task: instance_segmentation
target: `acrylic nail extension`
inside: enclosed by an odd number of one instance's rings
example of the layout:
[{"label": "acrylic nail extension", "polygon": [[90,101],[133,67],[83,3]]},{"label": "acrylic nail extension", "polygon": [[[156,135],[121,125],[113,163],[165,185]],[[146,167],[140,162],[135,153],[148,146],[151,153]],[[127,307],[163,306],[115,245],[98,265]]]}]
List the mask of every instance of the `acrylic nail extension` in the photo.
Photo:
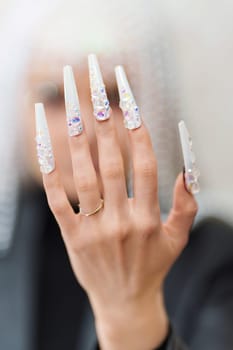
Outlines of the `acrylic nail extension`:
[{"label": "acrylic nail extension", "polygon": [[66,114],[67,120],[68,134],[71,136],[75,136],[81,134],[83,130],[82,120],[81,119],[80,106],[75,81],[72,68],[71,66],[65,66],[63,70],[64,80],[64,88],[65,98]]},{"label": "acrylic nail extension", "polygon": [[115,69],[116,76],[119,93],[120,99],[120,108],[122,109],[124,117],[124,123],[126,128],[131,129],[135,129],[141,126],[141,120],[138,106],[137,106],[128,81],[123,67],[118,65]]},{"label": "acrylic nail extension", "polygon": [[185,169],[184,173],[184,177],[187,190],[193,194],[199,193],[200,189],[199,180],[200,172],[196,165],[196,162],[194,153],[192,149],[192,140],[187,129],[185,124],[184,121],[180,121],[178,125],[179,129],[181,143],[184,161],[184,165]]},{"label": "acrylic nail extension", "polygon": [[91,54],[88,56],[89,76],[90,80],[91,96],[94,112],[95,113],[93,113],[97,120],[102,121],[108,119],[110,116],[110,108],[109,103],[106,92],[105,87],[100,69],[97,58],[95,54]]},{"label": "acrylic nail extension", "polygon": [[35,104],[36,126],[36,134],[37,152],[38,160],[40,167],[40,171],[45,174],[49,174],[50,173],[54,170],[55,166],[55,164],[50,137],[47,123],[46,118],[44,107],[42,103],[37,103]]}]

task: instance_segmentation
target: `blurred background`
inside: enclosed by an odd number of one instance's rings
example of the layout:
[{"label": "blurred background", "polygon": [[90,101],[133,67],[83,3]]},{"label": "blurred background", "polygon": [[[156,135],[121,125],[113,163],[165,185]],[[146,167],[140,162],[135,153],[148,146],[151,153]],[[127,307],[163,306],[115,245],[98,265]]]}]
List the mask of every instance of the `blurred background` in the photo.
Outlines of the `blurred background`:
[{"label": "blurred background", "polygon": [[[145,4],[139,1],[126,5],[120,0],[114,5],[94,2],[76,2],[77,12],[70,13],[72,20],[69,24],[69,2],[55,1],[8,1],[0,0],[0,25],[1,55],[0,78],[0,124],[1,128],[0,149],[2,169],[0,180],[0,209],[1,221],[8,233],[1,235],[2,246],[8,246],[15,203],[15,195],[20,171],[19,150],[16,145],[20,117],[23,112],[22,106],[26,92],[22,94],[29,68],[29,57],[33,55],[46,55],[49,46],[52,52],[73,51],[72,55],[78,58],[75,63],[91,51],[98,53],[104,50],[106,57],[114,57],[114,63],[127,63],[127,68],[138,100],[150,129],[159,163],[159,175],[161,207],[164,212],[168,211],[171,203],[172,189],[175,177],[182,165],[182,161],[176,125],[180,119],[184,119],[193,138],[197,162],[201,171],[201,192],[197,197],[200,207],[199,216],[216,215],[232,222],[233,188],[232,174],[233,170],[232,152],[233,146],[232,132],[233,128],[233,111],[232,92],[233,70],[232,66],[233,52],[233,4],[226,0],[220,3],[216,1],[149,1]],[[76,17],[78,26],[72,27]],[[107,63],[105,70],[111,69]],[[67,29],[64,35],[63,27]],[[75,6],[71,0],[70,5]]]},{"label": "blurred background", "polygon": [[[173,114],[176,120],[185,119],[194,141],[194,149],[201,172],[201,178],[202,192],[198,197],[203,215],[210,213],[218,214],[231,220],[232,216],[231,210],[233,202],[233,183],[232,179],[233,163],[231,154],[233,147],[232,135],[233,125],[232,111],[233,112],[232,92],[233,70],[232,66],[233,52],[233,7],[232,2],[226,0],[221,2],[208,0],[204,1],[148,1],[140,15],[140,28],[134,28],[138,35],[151,35],[150,43],[154,50],[142,48],[141,56],[151,55],[147,60],[145,72],[150,61],[153,65],[153,69],[158,69],[154,78],[154,87],[160,90],[162,96],[155,103],[160,106],[159,111],[163,114]],[[0,96],[1,100],[1,131],[7,126],[3,120],[13,120],[10,109],[16,102],[15,95],[17,88],[15,81],[19,78],[19,71],[25,68],[22,63],[31,47],[35,45],[30,38],[35,28],[44,16],[58,6],[59,1],[41,2],[37,3],[32,1],[8,1],[0,0],[0,33],[2,49],[1,54],[0,82],[1,86]],[[138,16],[137,1],[131,6],[132,16],[124,20],[128,22],[129,30],[133,31],[134,16]],[[125,11],[123,3],[118,6],[118,16],[123,17]],[[146,17],[146,7],[151,8],[149,16],[150,26],[149,30]],[[91,12],[91,1],[79,5],[89,7]],[[6,107],[6,97],[10,97],[10,106]],[[2,168],[4,173],[7,165],[2,161]],[[12,126],[7,133],[3,133],[7,139]],[[151,81],[147,92],[149,98],[149,90],[153,83]],[[129,31],[125,35],[133,36]],[[65,6],[69,7],[69,0]],[[146,23],[147,29],[142,25]]]},{"label": "blurred background", "polygon": [[[210,215],[219,217],[233,224],[233,162],[232,158],[233,144],[233,100],[232,96],[233,68],[233,2],[225,0],[220,1],[208,0],[158,0],[150,1],[130,0],[126,3],[121,0],[113,4],[109,1],[58,1],[0,0],[0,43],[1,47],[0,84],[0,159],[1,163],[0,184],[0,249],[4,256],[13,243],[18,193],[25,170],[23,158],[31,158],[22,145],[25,137],[21,127],[28,90],[25,86],[32,69],[31,57],[38,57],[45,63],[49,52],[54,57],[62,54],[60,65],[72,63],[79,64],[91,51],[101,55],[101,67],[105,72],[112,71],[115,64],[125,64],[136,96],[151,134],[159,163],[159,181],[161,208],[165,215],[169,209],[174,181],[177,173],[182,170],[182,160],[177,127],[178,120],[184,119],[193,139],[193,147],[201,173],[201,192],[197,197],[200,208],[198,219]],[[31,122],[35,118],[32,111]]]}]

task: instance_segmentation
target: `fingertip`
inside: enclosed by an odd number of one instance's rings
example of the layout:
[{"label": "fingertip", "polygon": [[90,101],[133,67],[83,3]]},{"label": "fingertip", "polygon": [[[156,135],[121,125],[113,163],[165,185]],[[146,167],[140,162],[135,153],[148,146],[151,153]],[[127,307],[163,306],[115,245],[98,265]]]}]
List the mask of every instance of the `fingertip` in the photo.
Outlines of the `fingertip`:
[{"label": "fingertip", "polygon": [[52,187],[57,186],[58,183],[60,183],[58,172],[55,166],[54,168],[51,172],[47,173],[42,173],[42,177],[43,183],[45,190]]},{"label": "fingertip", "polygon": [[184,179],[183,171],[178,176],[175,183],[173,197],[173,207],[177,210],[183,210],[191,212],[196,213],[198,209],[198,206],[195,198],[193,194],[187,190]]},{"label": "fingertip", "polygon": [[177,178],[175,183],[173,197],[173,205],[167,220],[165,224],[165,227],[168,233],[171,232],[173,237],[176,236],[181,244],[181,248],[185,246],[188,240],[188,234],[192,225],[198,210],[198,205],[193,194],[187,191],[183,177],[183,173],[180,173]]}]

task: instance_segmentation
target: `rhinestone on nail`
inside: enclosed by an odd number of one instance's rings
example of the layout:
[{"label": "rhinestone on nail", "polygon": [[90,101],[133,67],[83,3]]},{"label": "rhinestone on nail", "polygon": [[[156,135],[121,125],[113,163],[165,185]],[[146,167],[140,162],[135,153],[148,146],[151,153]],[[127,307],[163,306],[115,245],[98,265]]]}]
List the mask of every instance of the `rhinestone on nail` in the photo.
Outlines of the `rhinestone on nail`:
[{"label": "rhinestone on nail", "polygon": [[70,136],[73,136],[81,134],[83,130],[83,127],[81,119],[81,114],[78,108],[75,106],[69,103],[67,103],[66,106],[67,123],[68,127],[68,132]]},{"label": "rhinestone on nail", "polygon": [[140,127],[142,123],[139,111],[139,109],[136,103],[130,87],[124,70],[122,66],[117,66],[115,70],[116,72],[117,83],[120,97],[120,107],[122,110],[124,118],[124,123],[125,127],[132,130]]},{"label": "rhinestone on nail", "polygon": [[103,82],[102,76],[96,55],[92,54],[88,56],[89,68],[90,85],[91,89],[91,98],[93,106],[93,113],[96,119],[100,121],[107,120],[110,116],[110,107],[106,92],[105,86]]},{"label": "rhinestone on nail", "polygon": [[189,133],[184,121],[180,121],[179,124],[179,130],[182,149],[184,161],[184,165],[185,171],[184,176],[186,187],[189,192],[193,194],[197,194],[200,190],[199,180],[200,174],[200,172],[196,164],[196,160],[195,155],[193,151],[192,144],[192,139]]},{"label": "rhinestone on nail", "polygon": [[36,116],[37,120],[36,125],[36,141],[37,147],[36,145],[37,152],[38,162],[40,166],[40,171],[43,173],[48,174],[53,171],[55,167],[55,163],[50,138],[45,115],[44,108],[42,104],[36,104]]},{"label": "rhinestone on nail", "polygon": [[199,182],[200,172],[198,167],[197,166],[196,162],[196,158],[192,148],[193,144],[191,136],[189,134],[188,140],[191,165],[185,172],[185,178],[187,189],[193,194],[198,194],[196,193],[200,192],[200,186]]},{"label": "rhinestone on nail", "polygon": [[120,108],[122,109],[124,117],[124,124],[126,128],[130,129],[134,129],[140,127],[141,123],[141,120],[138,106],[136,104],[134,98],[131,97],[129,93],[125,92],[124,88],[121,92]]},{"label": "rhinestone on nail", "polygon": [[76,85],[74,76],[73,71],[71,66],[65,66],[64,69],[64,89],[65,97],[66,117],[67,121],[68,133],[71,136],[75,136],[81,134],[83,130],[82,120],[81,117],[79,100]]}]

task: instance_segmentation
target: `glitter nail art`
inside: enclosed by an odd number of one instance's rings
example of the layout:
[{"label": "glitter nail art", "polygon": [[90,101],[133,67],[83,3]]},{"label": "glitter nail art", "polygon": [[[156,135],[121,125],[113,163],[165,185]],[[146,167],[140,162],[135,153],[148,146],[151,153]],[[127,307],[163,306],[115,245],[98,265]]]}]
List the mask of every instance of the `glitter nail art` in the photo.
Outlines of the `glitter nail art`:
[{"label": "glitter nail art", "polygon": [[130,87],[123,67],[118,65],[115,69],[116,76],[118,88],[120,99],[120,107],[122,110],[124,117],[124,123],[126,128],[131,129],[135,129],[141,126],[142,121],[141,120],[140,116],[139,109],[136,103]]},{"label": "glitter nail art", "polygon": [[105,87],[100,69],[96,55],[92,54],[91,53],[88,57],[89,75],[90,80],[91,96],[94,112],[93,110],[93,113],[97,120],[102,121],[108,119],[110,116],[110,108],[109,103],[106,92]]},{"label": "glitter nail art", "polygon": [[36,136],[37,150],[38,162],[40,166],[40,171],[45,174],[49,174],[53,171],[55,167],[55,163],[52,148],[49,132],[47,123],[46,118],[44,107],[42,103],[37,103],[35,104],[36,126]]},{"label": "glitter nail art", "polygon": [[81,134],[83,130],[83,127],[81,117],[79,101],[74,77],[72,67],[70,66],[65,66],[63,71],[64,75],[64,88],[65,98],[66,114],[67,120],[68,134],[71,136],[75,136]]},{"label": "glitter nail art", "polygon": [[184,121],[180,121],[178,125],[179,126],[179,130],[182,149],[183,154],[185,171],[184,173],[184,177],[187,190],[193,194],[197,194],[200,190],[200,186],[199,182],[200,172],[196,164],[196,161],[194,153],[192,147],[192,140],[187,129],[185,124]]}]

